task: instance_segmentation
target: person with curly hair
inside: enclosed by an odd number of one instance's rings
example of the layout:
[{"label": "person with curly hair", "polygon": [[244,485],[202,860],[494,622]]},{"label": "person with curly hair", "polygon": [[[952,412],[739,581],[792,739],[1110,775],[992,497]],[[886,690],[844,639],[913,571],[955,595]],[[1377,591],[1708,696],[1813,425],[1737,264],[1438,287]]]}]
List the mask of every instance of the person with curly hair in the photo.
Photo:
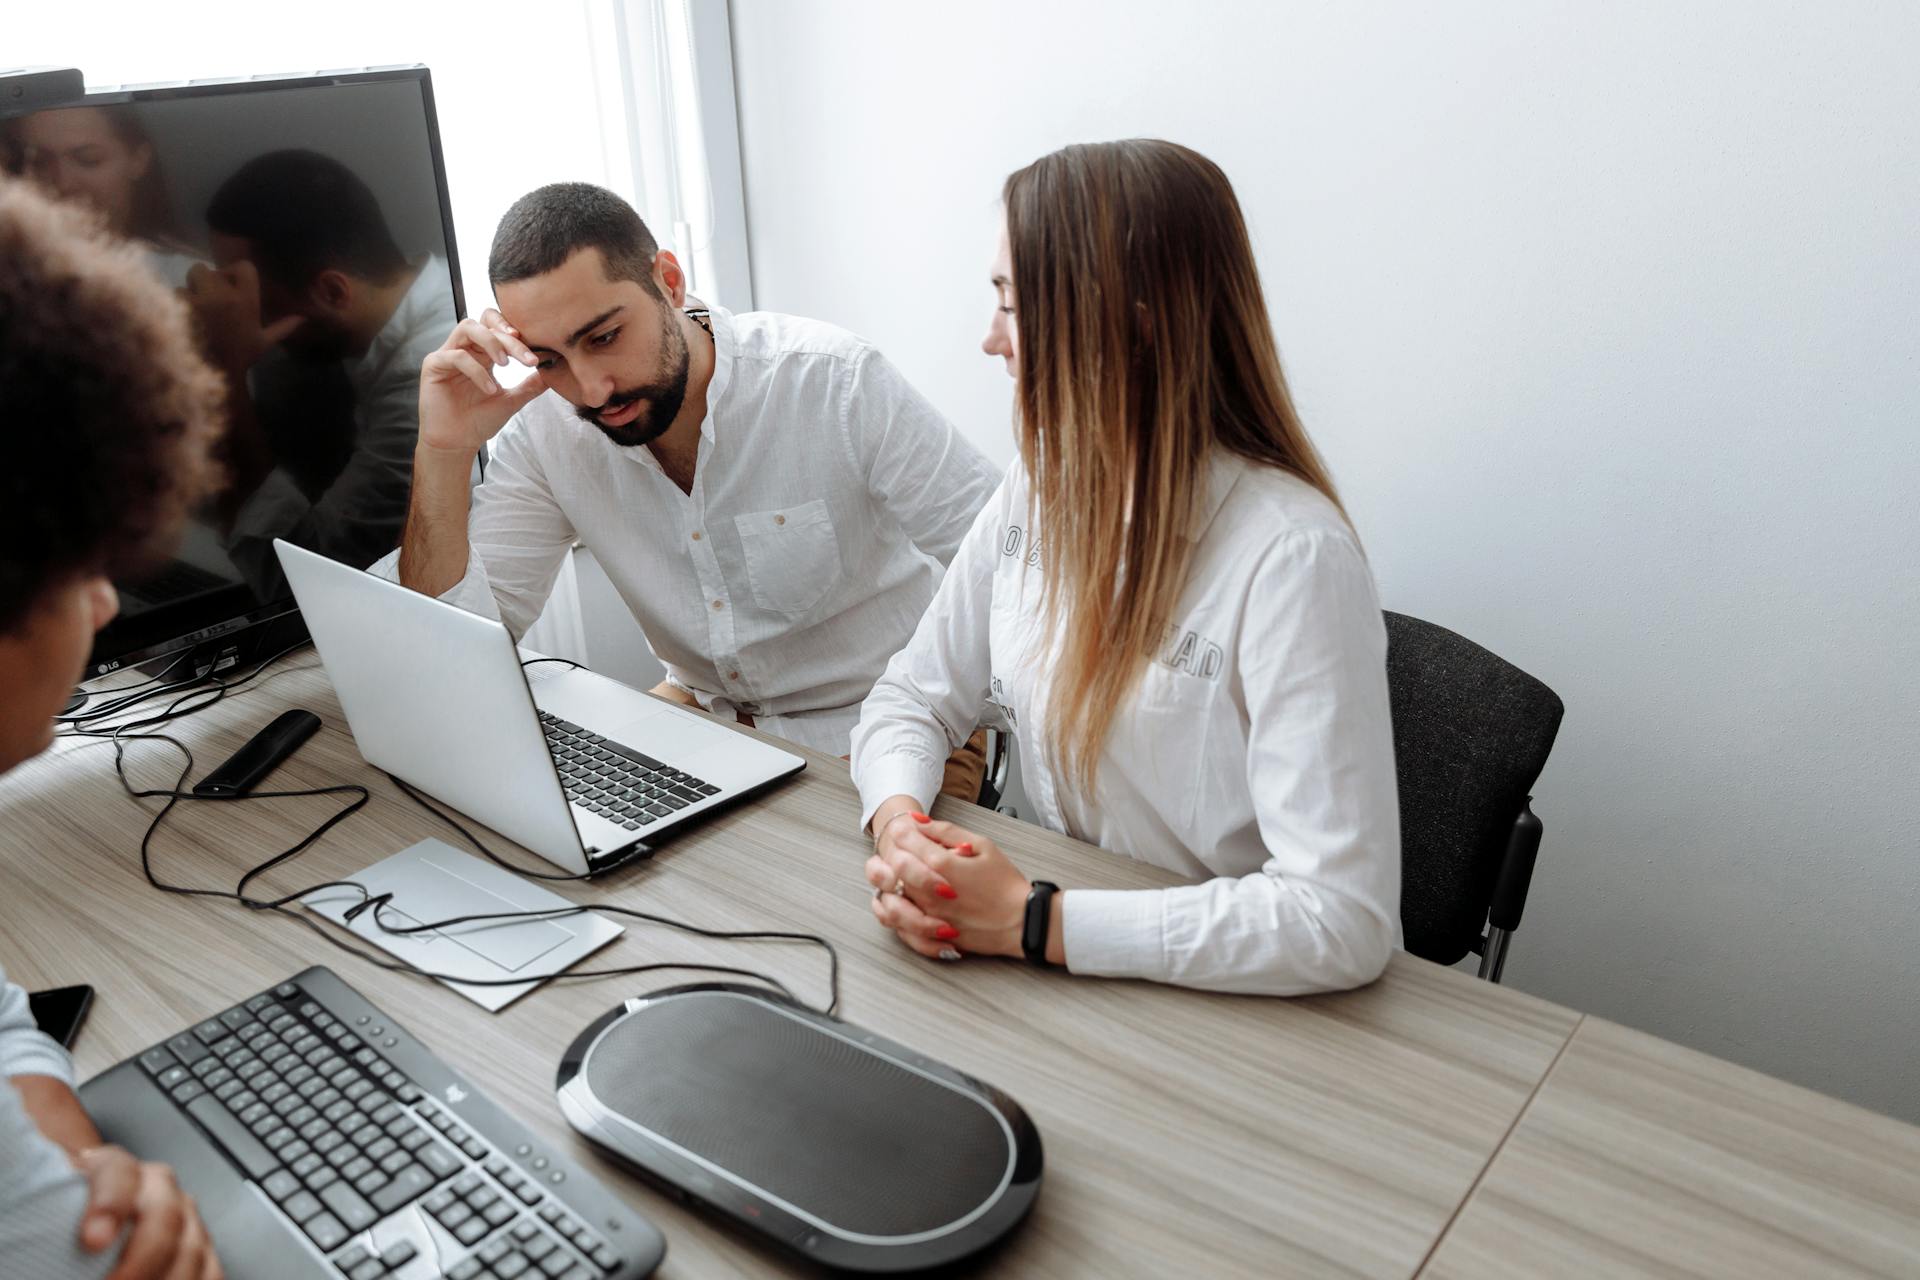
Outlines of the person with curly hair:
[{"label": "person with curly hair", "polygon": [[[23,182],[0,178],[0,427],[9,466],[0,470],[0,761],[1,773],[48,747],[55,719],[85,668],[94,633],[118,610],[113,581],[164,559],[187,512],[204,498],[216,477],[209,452],[221,429],[224,385],[195,351],[185,306],[148,267],[139,246],[110,237],[96,216],[55,204]],[[25,993],[0,975],[0,1266],[9,1276],[218,1278],[223,1274],[198,1212],[169,1169],[105,1145],[74,1092],[72,1066],[63,1050],[34,1027]]]}]

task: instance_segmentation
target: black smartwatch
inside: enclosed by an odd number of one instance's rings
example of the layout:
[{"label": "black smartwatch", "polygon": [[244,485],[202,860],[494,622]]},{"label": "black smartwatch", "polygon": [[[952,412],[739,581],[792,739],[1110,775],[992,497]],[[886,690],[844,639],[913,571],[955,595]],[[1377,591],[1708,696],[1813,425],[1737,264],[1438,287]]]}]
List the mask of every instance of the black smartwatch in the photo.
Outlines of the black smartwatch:
[{"label": "black smartwatch", "polygon": [[1051,920],[1051,900],[1060,890],[1058,885],[1048,881],[1032,881],[1026,903],[1022,940],[1022,949],[1026,958],[1036,965],[1048,965],[1047,950]]}]

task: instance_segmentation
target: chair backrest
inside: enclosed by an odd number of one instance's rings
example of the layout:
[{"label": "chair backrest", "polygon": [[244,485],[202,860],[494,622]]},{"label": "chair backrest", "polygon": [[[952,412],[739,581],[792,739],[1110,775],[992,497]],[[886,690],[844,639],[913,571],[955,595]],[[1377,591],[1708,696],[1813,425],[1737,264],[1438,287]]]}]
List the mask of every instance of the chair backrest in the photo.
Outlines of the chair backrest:
[{"label": "chair backrest", "polygon": [[1522,805],[1548,759],[1564,710],[1562,700],[1545,684],[1456,633],[1421,619],[1386,611],[1388,677],[1398,778],[1403,852],[1402,918],[1407,951],[1439,963],[1454,964],[1467,954],[1485,922],[1497,872]]}]

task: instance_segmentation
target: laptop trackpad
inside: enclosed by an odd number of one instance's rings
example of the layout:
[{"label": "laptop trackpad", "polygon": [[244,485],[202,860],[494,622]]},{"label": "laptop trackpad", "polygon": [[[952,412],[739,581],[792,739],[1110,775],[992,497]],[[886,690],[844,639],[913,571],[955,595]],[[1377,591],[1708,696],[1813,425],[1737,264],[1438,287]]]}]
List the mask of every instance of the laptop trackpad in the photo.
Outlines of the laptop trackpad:
[{"label": "laptop trackpad", "polygon": [[[352,876],[367,893],[345,886],[320,889],[303,899],[313,910],[443,981],[493,1011],[617,936],[621,927],[588,912],[559,919],[474,920],[421,933],[394,932],[420,923],[473,916],[565,910],[575,904],[502,869],[429,838]],[[368,896],[390,895],[378,913],[363,910],[348,922],[344,914]],[[481,985],[518,977],[526,982]]]}]

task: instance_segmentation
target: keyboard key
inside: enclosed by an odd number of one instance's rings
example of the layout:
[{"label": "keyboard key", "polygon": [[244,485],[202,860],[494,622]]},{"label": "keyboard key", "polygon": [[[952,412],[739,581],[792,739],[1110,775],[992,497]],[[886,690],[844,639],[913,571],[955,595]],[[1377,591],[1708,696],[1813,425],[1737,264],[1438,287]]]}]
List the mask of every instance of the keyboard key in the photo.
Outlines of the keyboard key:
[{"label": "keyboard key", "polygon": [[498,1263],[512,1249],[511,1242],[503,1236],[497,1237],[479,1250],[477,1256],[490,1265]]},{"label": "keyboard key", "polygon": [[189,1080],[177,1086],[170,1091],[171,1095],[178,1104],[183,1105],[195,1098],[208,1092],[203,1085],[197,1081]]},{"label": "keyboard key", "polygon": [[493,1266],[493,1275],[500,1280],[517,1280],[531,1269],[531,1265],[522,1254],[515,1253],[507,1256]]},{"label": "keyboard key", "polygon": [[282,1209],[298,1224],[304,1224],[323,1211],[323,1206],[315,1195],[303,1189],[290,1197],[282,1203]]},{"label": "keyboard key", "polygon": [[449,1177],[461,1168],[460,1160],[444,1144],[433,1142],[423,1146],[413,1153],[416,1158],[438,1177]]},{"label": "keyboard key", "polygon": [[372,1202],[376,1210],[382,1214],[390,1213],[407,1204],[430,1188],[434,1181],[431,1175],[416,1165],[410,1165],[396,1173],[388,1183],[373,1194]]},{"label": "keyboard key", "polygon": [[211,1045],[228,1037],[228,1028],[218,1020],[211,1019],[200,1024],[194,1028],[193,1034],[207,1045]]},{"label": "keyboard key", "polygon": [[203,1042],[191,1033],[184,1033],[168,1040],[166,1048],[185,1065],[192,1066],[208,1056],[208,1050]]},{"label": "keyboard key", "polygon": [[331,1251],[345,1241],[350,1233],[332,1213],[322,1212],[301,1225],[318,1248],[325,1252]]},{"label": "keyboard key", "polygon": [[262,1183],[263,1189],[276,1201],[284,1201],[301,1189],[301,1185],[297,1177],[287,1169],[279,1169],[268,1176]]},{"label": "keyboard key", "polygon": [[412,1242],[403,1240],[388,1247],[381,1256],[380,1260],[386,1269],[393,1270],[402,1267],[416,1256],[417,1248]]},{"label": "keyboard key", "polygon": [[605,1244],[599,1244],[592,1253],[592,1261],[603,1270],[611,1272],[620,1268],[623,1260],[611,1247]]},{"label": "keyboard key", "polygon": [[282,983],[274,989],[274,994],[282,1000],[291,1000],[299,994],[299,990],[293,983]]},{"label": "keyboard key", "polygon": [[386,1270],[378,1258],[370,1258],[356,1266],[353,1270],[347,1273],[347,1280],[379,1280],[384,1275]]},{"label": "keyboard key", "polygon": [[481,1217],[473,1216],[453,1229],[453,1235],[462,1244],[471,1245],[486,1235],[490,1227]]},{"label": "keyboard key", "polygon": [[350,1233],[356,1233],[371,1225],[379,1216],[360,1194],[344,1182],[336,1182],[323,1190],[320,1195],[325,1206],[344,1223]]},{"label": "keyboard key", "polygon": [[210,1094],[189,1101],[186,1110],[246,1173],[249,1178],[259,1181],[278,1166],[278,1160],[251,1134]]},{"label": "keyboard key", "polygon": [[472,1280],[480,1275],[483,1269],[483,1265],[477,1257],[469,1257],[447,1272],[447,1280]]},{"label": "keyboard key", "polygon": [[482,1209],[480,1215],[490,1227],[498,1227],[513,1219],[518,1211],[514,1205],[505,1201],[498,1201]]}]

